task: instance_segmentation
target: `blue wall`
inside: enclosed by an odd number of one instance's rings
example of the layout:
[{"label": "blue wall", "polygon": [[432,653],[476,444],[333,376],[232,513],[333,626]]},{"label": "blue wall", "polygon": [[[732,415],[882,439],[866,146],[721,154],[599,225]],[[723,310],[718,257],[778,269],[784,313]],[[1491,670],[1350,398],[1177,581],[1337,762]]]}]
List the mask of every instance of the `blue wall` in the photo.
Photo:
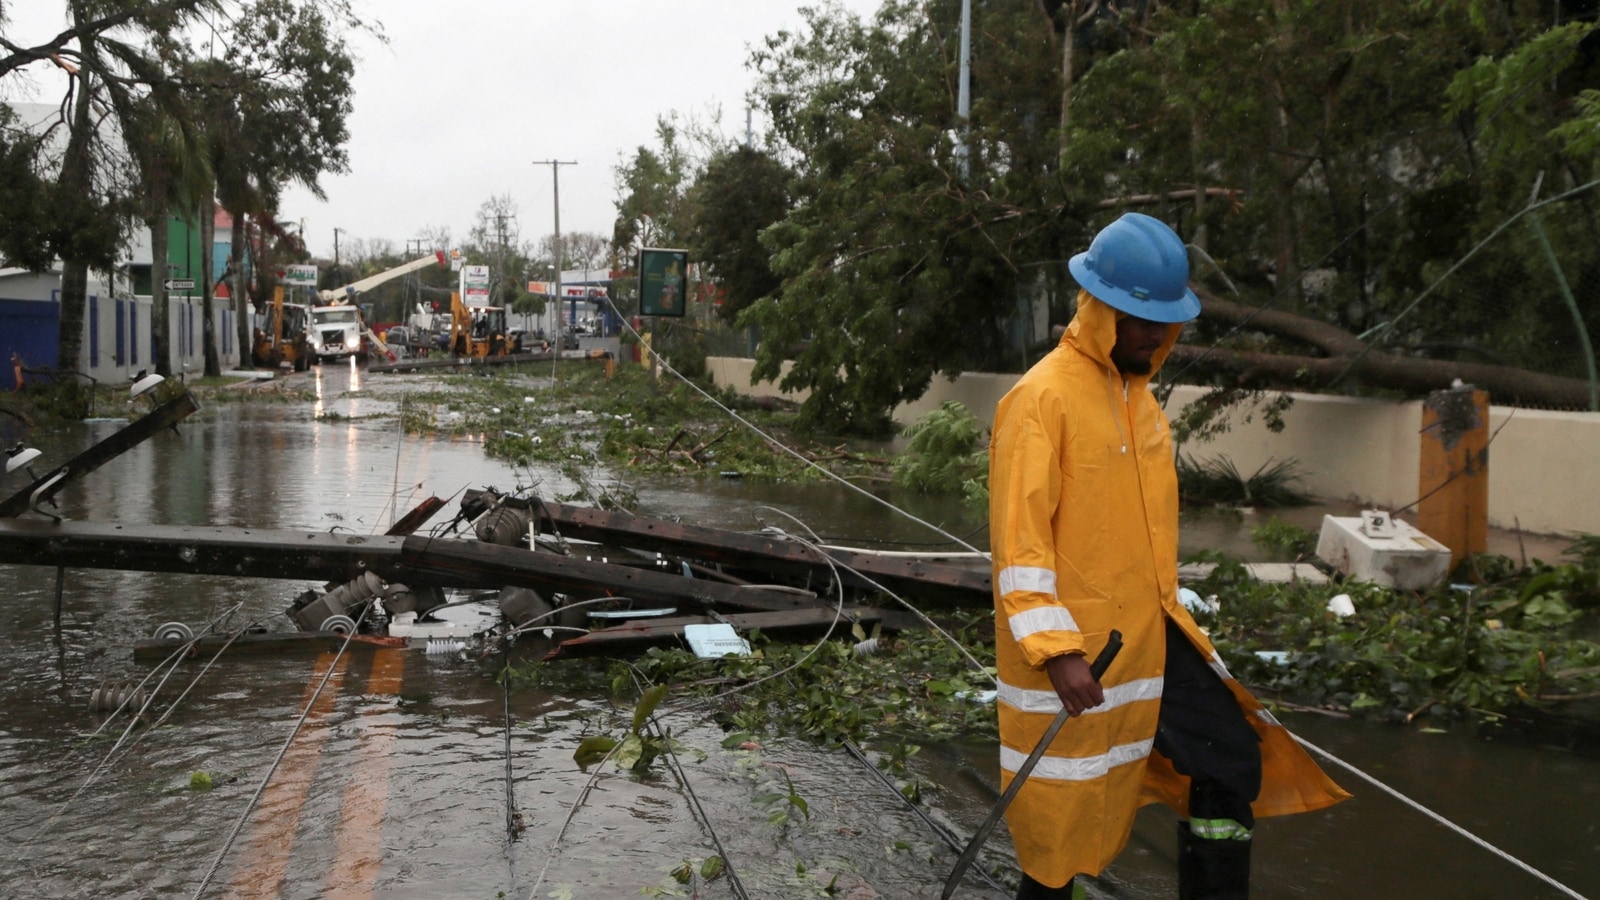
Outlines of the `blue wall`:
[{"label": "blue wall", "polygon": [[0,299],[0,359],[9,371],[12,353],[18,353],[28,368],[56,368],[59,339],[59,301],[46,303],[35,301]]}]

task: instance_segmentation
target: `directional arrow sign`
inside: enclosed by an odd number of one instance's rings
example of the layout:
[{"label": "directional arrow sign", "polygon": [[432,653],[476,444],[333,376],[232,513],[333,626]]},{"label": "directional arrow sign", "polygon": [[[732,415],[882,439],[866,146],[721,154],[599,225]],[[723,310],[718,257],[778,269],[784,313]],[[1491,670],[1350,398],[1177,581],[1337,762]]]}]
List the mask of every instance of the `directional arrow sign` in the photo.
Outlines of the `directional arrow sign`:
[{"label": "directional arrow sign", "polygon": [[191,290],[195,287],[195,279],[169,279],[164,282],[165,288],[169,290],[180,290],[184,291]]}]

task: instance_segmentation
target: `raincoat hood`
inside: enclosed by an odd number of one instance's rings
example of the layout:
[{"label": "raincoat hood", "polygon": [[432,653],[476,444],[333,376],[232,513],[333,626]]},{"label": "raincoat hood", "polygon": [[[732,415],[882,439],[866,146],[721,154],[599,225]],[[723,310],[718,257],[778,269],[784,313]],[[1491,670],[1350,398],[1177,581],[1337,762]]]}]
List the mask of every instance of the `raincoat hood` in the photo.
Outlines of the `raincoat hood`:
[{"label": "raincoat hood", "polygon": [[[1116,369],[1111,357],[1111,352],[1116,343],[1116,322],[1121,313],[1085,290],[1080,290],[1077,299],[1077,311],[1061,340],[1062,345],[1072,347],[1115,373]],[[1127,375],[1130,385],[1143,385],[1151,380],[1171,353],[1183,328],[1183,323],[1168,324],[1166,337],[1152,359],[1152,369],[1148,375]]]}]

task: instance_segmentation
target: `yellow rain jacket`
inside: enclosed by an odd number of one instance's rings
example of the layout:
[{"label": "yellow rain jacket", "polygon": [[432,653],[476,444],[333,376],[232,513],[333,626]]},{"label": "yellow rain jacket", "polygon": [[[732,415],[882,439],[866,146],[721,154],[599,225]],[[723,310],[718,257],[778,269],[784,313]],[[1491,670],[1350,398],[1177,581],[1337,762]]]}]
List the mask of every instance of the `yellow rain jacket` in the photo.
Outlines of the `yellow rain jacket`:
[{"label": "yellow rain jacket", "polygon": [[[1057,348],[1026,373],[998,406],[990,451],[991,539],[995,592],[1002,790],[1062,707],[1043,666],[1050,657],[1079,651],[1093,660],[1113,628],[1121,630],[1126,645],[1102,681],[1106,702],[1067,723],[1010,806],[1007,817],[1022,869],[1044,886],[1060,886],[1077,873],[1099,874],[1126,845],[1137,807],[1159,800],[1186,816],[1189,782],[1153,749],[1165,665],[1165,617],[1173,620],[1226,681],[1263,741],[1263,788],[1252,809],[1260,817],[1316,810],[1350,796],[1330,780],[1284,729],[1226,670],[1211,644],[1177,599],[1178,491],[1169,423],[1148,387],[1150,376],[1122,376],[1111,362],[1116,311],[1082,291],[1077,314]],[[1182,328],[1174,324],[1152,364],[1158,371]]]}]

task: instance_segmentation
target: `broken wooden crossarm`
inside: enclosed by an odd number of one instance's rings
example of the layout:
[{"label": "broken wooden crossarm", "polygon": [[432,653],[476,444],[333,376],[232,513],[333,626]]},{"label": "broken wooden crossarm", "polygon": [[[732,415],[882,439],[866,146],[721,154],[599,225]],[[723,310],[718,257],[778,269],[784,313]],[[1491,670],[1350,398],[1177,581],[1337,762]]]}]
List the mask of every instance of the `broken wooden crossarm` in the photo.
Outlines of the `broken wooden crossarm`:
[{"label": "broken wooden crossarm", "polygon": [[728,608],[755,611],[789,610],[819,605],[814,595],[756,586],[731,585],[651,570],[580,559],[481,542],[412,537],[405,540],[400,564],[405,576],[422,582],[486,588],[516,585],[547,591],[592,596],[621,595],[641,602]]},{"label": "broken wooden crossarm", "polygon": [[84,476],[166,428],[174,426],[199,409],[198,402],[186,391],[82,452],[68,462],[45,474],[22,490],[0,502],[0,517],[17,517],[35,505],[48,499],[68,484]]},{"label": "broken wooden crossarm", "polygon": [[873,590],[873,581],[900,593],[949,602],[986,604],[992,601],[990,567],[971,567],[830,548],[825,550],[829,559],[822,559],[818,551],[803,543],[767,534],[750,534],[633,516],[629,514],[548,501],[537,504],[537,520],[550,523],[565,537],[664,553],[746,569],[786,574],[801,574],[830,581],[836,568],[845,586]]},{"label": "broken wooden crossarm", "polygon": [[445,501],[437,496],[429,496],[397,521],[387,530],[386,534],[394,536],[407,536],[413,534],[445,505]]}]

